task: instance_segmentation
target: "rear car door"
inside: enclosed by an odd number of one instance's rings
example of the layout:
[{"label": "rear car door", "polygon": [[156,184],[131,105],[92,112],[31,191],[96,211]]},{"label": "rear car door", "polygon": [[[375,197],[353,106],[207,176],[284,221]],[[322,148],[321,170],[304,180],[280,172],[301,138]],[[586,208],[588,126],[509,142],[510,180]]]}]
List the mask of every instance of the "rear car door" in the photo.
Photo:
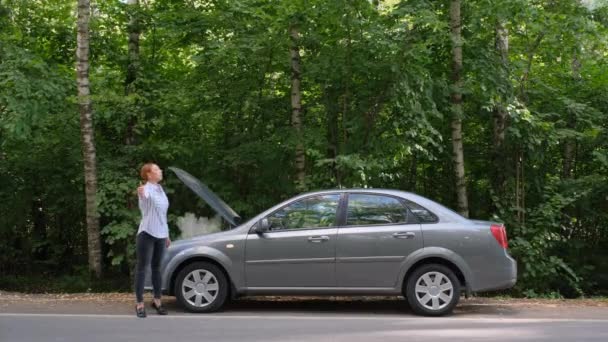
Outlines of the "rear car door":
[{"label": "rear car door", "polygon": [[390,288],[395,287],[402,263],[409,254],[423,247],[423,241],[420,224],[407,208],[402,199],[390,195],[371,193],[349,193],[347,197],[346,224],[338,229],[338,239],[336,247],[336,275],[338,287],[373,287]]}]

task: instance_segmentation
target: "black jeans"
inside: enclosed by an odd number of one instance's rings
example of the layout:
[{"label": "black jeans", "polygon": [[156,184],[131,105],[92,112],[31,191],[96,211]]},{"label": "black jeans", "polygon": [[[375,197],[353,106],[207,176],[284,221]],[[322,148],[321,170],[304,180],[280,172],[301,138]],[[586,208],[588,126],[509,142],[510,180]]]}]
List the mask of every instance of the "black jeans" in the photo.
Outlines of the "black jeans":
[{"label": "black jeans", "polygon": [[162,238],[156,238],[152,236],[144,231],[143,231],[137,235],[136,244],[136,252],[137,260],[135,280],[136,301],[139,303],[143,302],[143,297],[144,285],[146,274],[146,269],[149,264],[151,267],[151,276],[154,294],[154,298],[161,299],[161,281],[160,264],[166,248],[166,239]]}]

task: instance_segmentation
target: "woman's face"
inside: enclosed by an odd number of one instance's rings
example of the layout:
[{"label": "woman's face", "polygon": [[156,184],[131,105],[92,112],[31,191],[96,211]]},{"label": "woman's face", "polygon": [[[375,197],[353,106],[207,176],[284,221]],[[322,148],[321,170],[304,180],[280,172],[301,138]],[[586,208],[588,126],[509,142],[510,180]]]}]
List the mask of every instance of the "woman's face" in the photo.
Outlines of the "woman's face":
[{"label": "woman's face", "polygon": [[153,165],[149,172],[148,173],[148,181],[154,182],[156,183],[162,180],[163,179],[163,175],[162,171],[157,165]]}]

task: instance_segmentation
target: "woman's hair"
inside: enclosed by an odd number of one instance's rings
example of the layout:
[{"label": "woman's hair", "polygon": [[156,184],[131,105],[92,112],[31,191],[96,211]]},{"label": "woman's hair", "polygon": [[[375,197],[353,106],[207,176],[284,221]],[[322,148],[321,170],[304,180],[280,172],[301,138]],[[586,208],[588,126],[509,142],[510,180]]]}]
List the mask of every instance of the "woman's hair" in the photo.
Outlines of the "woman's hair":
[{"label": "woman's hair", "polygon": [[140,175],[143,180],[146,181],[148,180],[148,174],[151,170],[154,165],[157,165],[154,163],[147,163],[143,165],[140,171]]}]

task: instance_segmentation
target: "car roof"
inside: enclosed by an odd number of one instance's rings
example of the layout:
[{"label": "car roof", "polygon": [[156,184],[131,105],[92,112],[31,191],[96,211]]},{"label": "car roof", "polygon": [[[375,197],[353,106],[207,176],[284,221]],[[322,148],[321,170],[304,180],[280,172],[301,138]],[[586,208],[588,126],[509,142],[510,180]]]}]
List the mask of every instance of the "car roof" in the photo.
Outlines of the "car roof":
[{"label": "car roof", "polygon": [[394,194],[401,194],[416,195],[416,194],[409,192],[394,189],[378,188],[342,188],[340,189],[335,189],[317,190],[304,193],[301,194],[297,197],[306,196],[321,194],[335,193],[352,192],[362,192],[371,193]]}]

